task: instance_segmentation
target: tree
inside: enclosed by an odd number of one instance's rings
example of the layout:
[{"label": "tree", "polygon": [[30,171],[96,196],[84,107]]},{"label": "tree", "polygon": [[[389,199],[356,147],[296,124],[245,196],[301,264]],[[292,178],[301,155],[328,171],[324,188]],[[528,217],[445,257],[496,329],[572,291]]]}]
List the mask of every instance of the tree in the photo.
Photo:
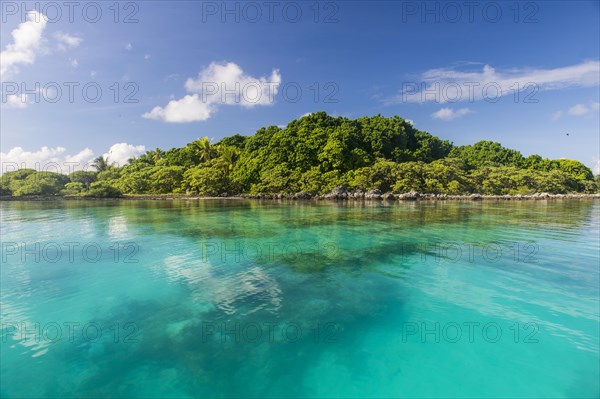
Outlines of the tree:
[{"label": "tree", "polygon": [[59,194],[69,180],[67,176],[62,174],[51,172],[37,172],[26,175],[27,176],[15,190],[11,190],[15,196],[32,195],[54,195]]},{"label": "tree", "polygon": [[420,162],[410,162],[400,163],[398,169],[398,178],[393,187],[393,192],[400,193],[406,193],[412,191],[425,192],[426,184],[425,169],[425,163],[418,161]]},{"label": "tree", "polygon": [[176,192],[180,192],[183,179],[183,175],[185,170],[182,166],[158,166],[160,167],[155,167],[150,170],[150,178],[149,191],[153,193],[158,193],[163,194]]},{"label": "tree", "polygon": [[107,161],[107,159],[103,156],[99,156],[92,161],[91,166],[95,167],[98,172],[102,172],[108,170],[110,166]]},{"label": "tree", "polygon": [[28,176],[36,173],[35,169],[19,169],[19,170],[7,172],[2,175],[1,178],[2,195],[14,195],[15,190],[16,191],[23,185],[25,180]]},{"label": "tree", "polygon": [[61,192],[62,195],[69,196],[77,196],[83,194],[86,190],[86,188],[83,183],[79,182],[71,182],[66,184],[64,188]]},{"label": "tree", "polygon": [[244,149],[246,141],[249,137],[240,135],[241,134],[235,134],[235,135],[221,139],[217,144],[217,145],[222,146],[229,146],[234,147],[240,150]]},{"label": "tree", "polygon": [[216,196],[228,192],[231,188],[231,183],[224,171],[220,168],[213,166],[209,167],[205,166],[199,166],[185,171],[183,178],[183,185],[186,190],[204,196]]},{"label": "tree", "polygon": [[[261,128],[252,136],[236,135],[224,138],[214,145],[205,137],[194,141],[181,148],[151,150],[121,167],[109,164],[107,158],[99,157],[92,162],[98,173],[79,171],[70,174],[66,181],[53,175],[42,175],[27,169],[5,173],[0,182],[0,194],[51,193],[79,193],[83,184],[83,190],[91,190],[93,183],[103,182],[95,192],[108,192],[112,188],[124,193],[152,193],[156,194],[186,192],[208,195],[245,192],[292,193],[300,191],[323,193],[340,186],[350,189],[393,191],[398,192],[417,191],[433,193],[459,194],[473,192],[492,194],[530,193],[544,191],[560,193],[577,192],[595,192],[599,185],[588,168],[580,162],[572,160],[550,160],[534,154],[525,158],[521,153],[491,141],[481,141],[472,145],[454,147],[450,142],[414,128],[412,124],[397,116],[387,118],[380,115],[352,120],[344,117],[332,117],[322,111],[292,121],[283,128],[272,126]],[[39,176],[38,183],[32,175]]]},{"label": "tree", "polygon": [[223,169],[227,175],[232,171],[233,171],[234,167],[238,160],[240,155],[240,151],[238,148],[230,146],[218,146],[218,151],[220,159],[220,164],[222,165]]},{"label": "tree", "polygon": [[98,181],[91,184],[90,190],[85,193],[85,196],[91,197],[108,198],[114,198],[121,197],[122,195],[121,191],[117,188],[105,181]]},{"label": "tree", "polygon": [[85,171],[81,170],[79,171],[75,171],[68,175],[71,182],[77,182],[82,184],[86,190],[89,189],[90,185],[97,180],[97,173],[93,172]]},{"label": "tree", "polygon": [[472,169],[488,166],[512,166],[521,167],[524,162],[524,158],[520,152],[503,147],[500,143],[489,141],[479,141],[473,145],[469,145],[452,148],[449,154],[450,157],[463,159],[468,167]]},{"label": "tree", "polygon": [[210,161],[212,157],[211,154],[211,145],[210,141],[208,137],[204,137],[204,138],[196,140],[192,143],[196,148],[202,160],[203,158],[204,162],[206,162]]}]

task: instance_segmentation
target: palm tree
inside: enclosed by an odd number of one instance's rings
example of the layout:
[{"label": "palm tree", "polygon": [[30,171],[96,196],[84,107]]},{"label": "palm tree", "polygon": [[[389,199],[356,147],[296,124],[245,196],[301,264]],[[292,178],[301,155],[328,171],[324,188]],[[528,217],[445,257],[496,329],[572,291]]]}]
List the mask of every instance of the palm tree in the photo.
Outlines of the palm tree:
[{"label": "palm tree", "polygon": [[232,171],[238,159],[239,159],[240,151],[239,149],[231,146],[220,146],[219,149],[220,156],[222,161],[225,173],[227,174]]},{"label": "palm tree", "polygon": [[152,151],[148,151],[148,154],[149,156],[152,160],[154,164],[157,164],[159,160],[163,159],[166,154],[165,151],[164,151],[159,148],[155,149],[157,150]]},{"label": "palm tree", "polygon": [[210,141],[208,137],[204,137],[204,138],[196,140],[193,143],[196,147],[198,151],[201,158],[206,162],[210,161],[211,157],[211,146]]},{"label": "palm tree", "polygon": [[99,156],[92,161],[91,166],[95,167],[96,168],[98,172],[100,172],[108,170],[110,165],[108,164],[107,159],[103,156]]}]

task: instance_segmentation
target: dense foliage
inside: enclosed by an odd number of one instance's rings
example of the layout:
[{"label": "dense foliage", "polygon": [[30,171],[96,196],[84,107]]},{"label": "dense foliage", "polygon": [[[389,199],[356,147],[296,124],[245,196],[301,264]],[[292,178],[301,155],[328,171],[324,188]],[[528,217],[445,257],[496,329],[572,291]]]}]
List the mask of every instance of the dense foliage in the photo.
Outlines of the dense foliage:
[{"label": "dense foliage", "polygon": [[213,144],[208,138],[198,139],[182,148],[173,148],[167,151],[156,149],[130,161],[124,167],[114,167],[100,156],[93,162],[97,172],[75,172],[68,176],[25,169],[3,174],[0,184],[0,193],[4,195],[80,195],[106,197],[127,194],[194,194],[206,196],[246,193],[301,193],[322,194],[340,186],[349,190],[367,190],[378,189],[384,192],[402,193],[412,191],[453,194],[479,193],[484,194],[528,194],[537,192],[560,193],[582,192],[589,193],[597,192],[598,184],[589,168],[575,160],[549,160],[536,155],[525,157],[518,151],[505,148],[496,142],[484,141],[465,146],[455,146],[428,133],[417,130],[408,122],[397,116],[387,118],[380,115],[353,120],[316,113],[291,122],[284,129],[274,126],[262,128],[252,136],[233,135]]}]

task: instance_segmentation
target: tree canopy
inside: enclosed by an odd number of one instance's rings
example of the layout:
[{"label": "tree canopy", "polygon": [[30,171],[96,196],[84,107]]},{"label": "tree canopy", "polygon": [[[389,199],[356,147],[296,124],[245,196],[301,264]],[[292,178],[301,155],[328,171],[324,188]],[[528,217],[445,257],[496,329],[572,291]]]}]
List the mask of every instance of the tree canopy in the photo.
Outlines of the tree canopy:
[{"label": "tree canopy", "polygon": [[378,190],[399,193],[411,191],[453,194],[523,194],[539,192],[559,193],[582,192],[590,193],[598,191],[598,179],[595,180],[591,170],[579,161],[566,159],[550,160],[537,155],[523,156],[519,151],[506,148],[497,142],[481,141],[471,145],[456,146],[429,133],[415,129],[411,123],[398,116],[386,117],[379,115],[354,119],[330,116],[322,111],[292,121],[284,128],[273,126],[261,128],[252,136],[234,135],[213,143],[207,137],[199,138],[181,148],[151,150],[121,166],[109,164],[103,157],[98,157],[93,164],[98,172],[74,172],[68,176],[26,169],[5,173],[0,181],[0,194],[5,195],[47,194],[113,196],[124,194],[193,194],[211,196],[247,193],[284,193],[307,192],[313,194],[324,194],[336,187],[357,190]]}]

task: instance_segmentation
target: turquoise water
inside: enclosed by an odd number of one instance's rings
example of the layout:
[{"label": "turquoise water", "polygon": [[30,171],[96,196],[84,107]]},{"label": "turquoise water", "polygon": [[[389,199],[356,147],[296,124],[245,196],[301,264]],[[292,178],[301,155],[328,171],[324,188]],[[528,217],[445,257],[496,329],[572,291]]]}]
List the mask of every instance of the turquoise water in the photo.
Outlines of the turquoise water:
[{"label": "turquoise water", "polygon": [[385,204],[283,203],[234,200],[232,201],[0,202],[2,235],[0,390],[2,398],[57,397],[185,398],[190,397],[366,398],[427,397],[562,397],[595,398],[600,397],[599,201],[454,202]]}]

